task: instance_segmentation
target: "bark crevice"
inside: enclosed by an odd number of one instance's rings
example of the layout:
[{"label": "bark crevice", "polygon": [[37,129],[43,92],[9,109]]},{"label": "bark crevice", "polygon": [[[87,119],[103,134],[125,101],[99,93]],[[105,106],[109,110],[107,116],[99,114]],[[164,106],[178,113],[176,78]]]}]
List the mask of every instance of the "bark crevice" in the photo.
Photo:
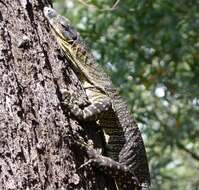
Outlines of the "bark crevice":
[{"label": "bark crevice", "polygon": [[49,26],[43,15],[43,8],[49,2],[38,0],[26,1],[0,0],[0,88],[0,189],[20,190],[29,189],[33,189],[37,190],[42,189],[101,189],[107,188],[114,190],[113,180],[102,173],[91,168],[85,168],[81,170],[76,169],[88,159],[86,154],[82,151],[72,146],[73,138],[80,137],[86,140],[92,139],[98,147],[102,147],[101,135],[97,132],[99,129],[96,123],[80,123],[70,116],[63,103],[64,99],[61,90],[65,89],[74,94],[80,102],[86,102],[86,95],[83,90],[80,82],[67,61],[60,53],[60,49],[50,31]]}]

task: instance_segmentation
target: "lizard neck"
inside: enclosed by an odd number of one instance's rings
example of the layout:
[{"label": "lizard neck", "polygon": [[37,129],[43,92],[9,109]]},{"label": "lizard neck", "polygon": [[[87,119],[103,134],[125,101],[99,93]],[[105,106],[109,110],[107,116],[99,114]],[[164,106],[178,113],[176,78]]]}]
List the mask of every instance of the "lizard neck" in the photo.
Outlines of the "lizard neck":
[{"label": "lizard neck", "polygon": [[62,41],[64,40],[59,40],[59,42],[64,50],[64,52],[67,57],[71,62],[73,69],[78,75],[79,79],[83,82],[85,81],[96,87],[96,88],[104,93],[106,93],[106,88],[107,86],[111,87],[112,85],[111,81],[108,76],[103,70],[99,64],[98,65],[94,57],[86,47],[83,43],[82,45],[81,39],[77,39],[77,40],[72,43],[74,44],[68,44],[64,42]]}]

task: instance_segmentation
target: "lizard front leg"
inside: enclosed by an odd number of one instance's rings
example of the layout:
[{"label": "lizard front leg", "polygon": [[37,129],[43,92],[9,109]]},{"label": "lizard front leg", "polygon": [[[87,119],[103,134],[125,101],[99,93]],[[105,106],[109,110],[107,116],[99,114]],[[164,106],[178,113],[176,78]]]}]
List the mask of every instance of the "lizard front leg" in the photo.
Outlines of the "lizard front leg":
[{"label": "lizard front leg", "polygon": [[98,119],[101,114],[102,116],[102,114],[110,109],[112,104],[110,98],[98,90],[97,90],[94,88],[90,88],[86,89],[86,94],[87,94],[89,99],[90,105],[84,106],[83,107],[76,102],[78,101],[71,100],[73,99],[72,95],[65,94],[65,96],[71,96],[71,99],[70,101],[65,102],[73,116],[79,120],[84,121],[93,120],[93,121]]}]

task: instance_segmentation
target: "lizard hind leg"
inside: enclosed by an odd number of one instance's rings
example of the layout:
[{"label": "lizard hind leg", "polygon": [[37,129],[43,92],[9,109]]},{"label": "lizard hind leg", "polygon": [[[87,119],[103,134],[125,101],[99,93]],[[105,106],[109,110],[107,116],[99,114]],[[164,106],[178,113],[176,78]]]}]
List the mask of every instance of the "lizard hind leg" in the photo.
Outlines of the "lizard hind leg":
[{"label": "lizard hind leg", "polygon": [[84,146],[83,148],[86,149],[87,155],[88,153],[89,160],[85,163],[80,166],[79,169],[81,169],[88,166],[89,167],[91,166],[98,169],[102,172],[114,178],[115,179],[118,190],[136,190],[136,188],[139,189],[139,183],[136,177],[130,171],[127,167],[112,159],[108,157],[104,156],[103,156],[100,154],[94,149],[89,147],[85,147],[85,146],[86,145],[82,145],[80,146]]},{"label": "lizard hind leg", "polygon": [[116,162],[113,160],[107,157],[102,156],[98,156],[97,158],[90,159],[87,163],[83,164],[83,168],[84,167],[89,164],[91,164],[91,166],[96,168],[107,175],[111,176],[112,177],[116,180],[116,184],[118,188],[118,190],[135,190],[137,186],[137,190],[138,190],[139,186],[139,183],[137,179],[133,174],[128,171],[127,167],[123,166],[118,162]]}]

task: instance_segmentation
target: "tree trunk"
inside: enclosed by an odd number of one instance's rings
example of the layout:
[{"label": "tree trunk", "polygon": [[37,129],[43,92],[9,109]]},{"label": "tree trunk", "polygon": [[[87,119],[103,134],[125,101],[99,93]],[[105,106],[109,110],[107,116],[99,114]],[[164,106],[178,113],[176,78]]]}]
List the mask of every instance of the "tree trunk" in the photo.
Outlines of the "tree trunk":
[{"label": "tree trunk", "polygon": [[80,150],[71,146],[74,136],[81,137],[87,140],[91,138],[96,146],[102,147],[101,135],[98,128],[95,123],[80,124],[70,117],[63,105],[63,100],[61,89],[64,89],[75,94],[81,103],[86,101],[86,96],[78,79],[61,53],[55,39],[49,30],[49,26],[43,15],[43,7],[47,5],[47,0],[0,0],[0,96],[0,190],[47,189],[51,190],[58,189],[106,189],[114,190],[113,180],[98,171],[93,170],[90,168],[77,169],[87,160],[86,154]]}]

